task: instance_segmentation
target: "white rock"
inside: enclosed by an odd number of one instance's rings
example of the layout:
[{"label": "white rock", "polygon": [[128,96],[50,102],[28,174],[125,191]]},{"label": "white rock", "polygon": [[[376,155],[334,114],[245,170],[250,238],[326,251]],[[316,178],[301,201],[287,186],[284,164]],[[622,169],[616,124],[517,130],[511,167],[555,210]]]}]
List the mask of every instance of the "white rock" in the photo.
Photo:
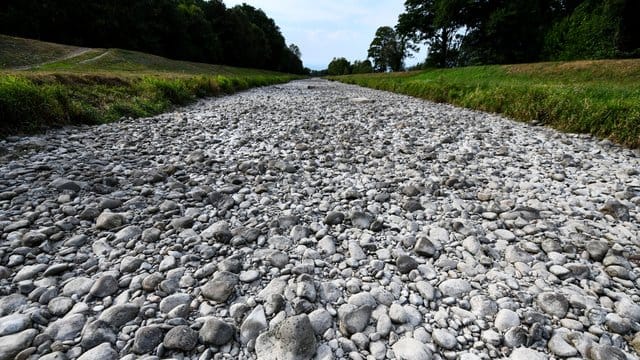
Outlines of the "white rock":
[{"label": "white rock", "polygon": [[432,355],[426,344],[420,342],[412,338],[404,337],[395,343],[392,348],[395,355],[397,359],[402,360],[432,360]]},{"label": "white rock", "polygon": [[514,349],[509,358],[509,359],[514,360],[547,360],[548,356],[545,354],[535,350],[521,347],[521,348]]},{"label": "white rock", "polygon": [[505,332],[512,328],[520,325],[520,320],[518,315],[513,311],[509,309],[501,309],[497,314],[494,323],[495,327],[500,331]]}]

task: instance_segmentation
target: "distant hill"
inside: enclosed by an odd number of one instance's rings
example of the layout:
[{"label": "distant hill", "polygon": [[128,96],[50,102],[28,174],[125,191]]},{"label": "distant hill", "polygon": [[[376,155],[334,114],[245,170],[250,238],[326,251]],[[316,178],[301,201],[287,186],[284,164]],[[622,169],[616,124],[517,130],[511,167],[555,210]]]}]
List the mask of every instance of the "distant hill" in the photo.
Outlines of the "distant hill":
[{"label": "distant hill", "polygon": [[84,48],[53,43],[33,40],[3,35],[0,34],[0,69],[30,66],[57,60],[82,53],[85,49]]},{"label": "distant hill", "polygon": [[173,60],[158,56],[135,51],[116,49],[102,49],[84,48],[29,39],[0,35],[0,69],[12,71],[28,70],[32,73],[53,72],[96,73],[130,73],[137,76],[141,75],[162,73],[174,75],[186,74],[191,75],[209,75],[232,74],[242,75],[253,74],[269,74],[274,72],[265,70],[237,68],[228,66]]}]

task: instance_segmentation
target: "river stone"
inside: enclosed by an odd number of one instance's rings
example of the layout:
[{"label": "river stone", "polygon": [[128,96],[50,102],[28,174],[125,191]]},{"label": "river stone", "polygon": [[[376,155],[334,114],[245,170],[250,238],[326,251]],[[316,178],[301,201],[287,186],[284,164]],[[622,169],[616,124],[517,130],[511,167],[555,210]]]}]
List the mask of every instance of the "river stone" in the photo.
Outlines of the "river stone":
[{"label": "river stone", "polygon": [[12,314],[0,318],[0,337],[20,332],[26,329],[31,326],[31,320],[29,316],[25,314]]},{"label": "river stone", "polygon": [[131,256],[127,256],[122,259],[122,260],[120,264],[120,271],[124,273],[132,273],[138,270],[138,268],[142,265],[143,261],[142,259],[135,257]]},{"label": "river stone", "polygon": [[159,326],[152,325],[150,326],[145,326],[141,327],[136,331],[133,344],[132,351],[137,354],[142,354],[152,352],[163,340],[163,329]]},{"label": "river stone", "polygon": [[590,240],[586,245],[586,249],[591,259],[595,261],[602,261],[606,255],[609,249],[609,244],[606,242],[598,240]]},{"label": "river stone", "polygon": [[449,279],[442,282],[438,287],[439,289],[445,297],[459,297],[467,294],[471,290],[471,286],[468,281],[461,279]]},{"label": "river stone", "polygon": [[132,240],[136,240],[140,237],[142,233],[142,229],[139,227],[134,225],[130,225],[122,229],[116,233],[115,237],[115,241],[118,242],[128,242]]},{"label": "river stone", "polygon": [[340,224],[344,221],[345,217],[345,215],[341,212],[336,211],[332,211],[328,213],[327,214],[324,220],[324,222],[328,225],[336,225]]},{"label": "river stone", "polygon": [[75,302],[69,297],[61,296],[51,299],[47,305],[47,308],[52,315],[60,317],[68,313],[72,308]]},{"label": "river stone", "polygon": [[139,315],[140,309],[137,305],[133,304],[123,304],[119,305],[114,305],[110,307],[105,310],[100,314],[99,319],[109,324],[112,328],[117,329],[134,319]]},{"label": "river stone", "polygon": [[50,186],[58,190],[58,191],[62,191],[67,190],[75,193],[80,192],[81,188],[80,184],[74,181],[62,178],[60,178],[53,180],[50,184]]},{"label": "river stone", "polygon": [[94,347],[102,343],[106,343],[115,344],[116,340],[116,335],[111,328],[109,324],[101,320],[96,320],[86,324],[82,331],[81,346],[85,349],[89,349]]},{"label": "river stone", "polygon": [[428,238],[423,236],[418,238],[416,244],[414,248],[414,250],[417,254],[428,257],[433,257],[436,253],[437,250],[434,244]]},{"label": "river stone", "polygon": [[187,351],[191,351],[196,347],[198,340],[198,333],[192,329],[188,326],[184,325],[180,325],[173,328],[167,332],[164,338],[163,344],[166,348]]},{"label": "river stone", "polygon": [[369,229],[374,220],[374,218],[369,214],[362,212],[358,211],[354,211],[356,212],[351,213],[350,218],[352,225],[357,228],[362,229]]},{"label": "river stone", "polygon": [[159,308],[162,313],[167,314],[177,307],[181,305],[188,305],[191,303],[192,299],[190,295],[185,293],[178,293],[165,297],[160,303]]},{"label": "river stone", "polygon": [[36,265],[30,265],[24,266],[18,271],[14,277],[13,282],[16,283],[20,282],[24,280],[28,280],[32,279],[42,272],[46,270],[48,266],[44,264],[38,264]]},{"label": "river stone", "polygon": [[539,308],[549,315],[554,316],[561,319],[564,318],[568,311],[569,306],[569,302],[565,296],[559,293],[549,292],[545,292],[538,295],[536,299],[536,302]]},{"label": "river stone", "polygon": [[281,322],[272,330],[262,333],[257,339],[255,348],[257,356],[261,359],[284,360],[299,360],[312,359],[316,351],[316,343],[315,334],[308,317],[306,314],[299,315],[287,318]]},{"label": "river stone", "polygon": [[478,295],[471,297],[470,302],[471,307],[471,311],[477,316],[481,317],[492,316],[498,312],[498,308],[496,302],[492,300],[488,297],[483,295]]},{"label": "river stone", "polygon": [[518,262],[529,263],[534,260],[533,256],[528,253],[520,248],[520,247],[515,245],[511,245],[506,248],[505,253],[505,260],[510,263],[514,263]]},{"label": "river stone", "polygon": [[57,351],[39,357],[38,360],[66,360],[68,359],[66,355],[64,353]]},{"label": "river stone", "polygon": [[520,347],[521,348],[514,349],[509,358],[511,360],[547,360],[548,356],[545,354],[536,350]]},{"label": "river stone", "polygon": [[260,306],[255,307],[252,311],[245,319],[242,323],[240,330],[240,339],[242,344],[246,344],[253,340],[257,338],[259,334],[268,328],[268,324],[265,315],[263,305],[258,305]]},{"label": "river stone", "polygon": [[22,236],[22,244],[27,247],[36,247],[43,243],[43,242],[47,240],[47,236],[44,234],[40,232],[35,231],[31,231],[29,232],[28,232]]},{"label": "river stone", "polygon": [[13,357],[29,346],[35,337],[39,332],[35,329],[28,329],[17,333],[0,337],[0,360],[10,360],[15,358]]},{"label": "river stone", "polygon": [[216,346],[221,346],[231,341],[235,334],[235,328],[231,325],[217,318],[207,318],[204,323],[199,332],[199,337],[204,344]]},{"label": "river stone", "polygon": [[120,227],[124,224],[125,220],[124,215],[117,213],[113,213],[109,211],[103,211],[96,220],[96,229],[101,230],[109,230]]},{"label": "river stone", "polygon": [[79,336],[85,324],[87,318],[82,314],[79,313],[75,314],[70,314],[49,324],[44,332],[46,334],[55,340],[62,341],[71,340]]},{"label": "river stone", "polygon": [[510,329],[504,334],[504,338],[503,340],[505,345],[511,348],[515,348],[527,345],[530,339],[528,331],[523,328],[524,327],[514,327]]},{"label": "river stone", "polygon": [[77,277],[65,284],[62,291],[62,295],[70,296],[74,295],[81,296],[86,295],[90,291],[94,284],[94,280],[84,277]]},{"label": "river stone", "polygon": [[413,270],[417,268],[419,264],[418,263],[415,259],[410,256],[406,255],[402,255],[397,258],[396,262],[396,266],[398,270],[401,274],[406,274]]},{"label": "river stone", "polygon": [[434,342],[439,346],[445,349],[450,350],[456,347],[457,343],[456,337],[452,333],[445,329],[433,329],[432,335]]},{"label": "river stone", "polygon": [[115,360],[119,359],[118,353],[112,347],[109,343],[103,343],[95,347],[90,349],[81,355],[77,360],[92,360],[96,359],[105,360]]},{"label": "river stone", "polygon": [[512,328],[520,325],[520,320],[518,315],[513,311],[509,309],[501,309],[497,314],[494,321],[494,324],[497,329],[504,332]]},{"label": "river stone", "polygon": [[622,221],[629,221],[629,209],[623,204],[619,201],[614,199],[609,199],[611,200],[607,200],[605,204],[600,210],[603,214],[611,215],[613,217]]},{"label": "river stone", "polygon": [[[255,89],[230,96],[207,99],[142,121],[130,119],[100,126],[53,129],[37,136],[9,137],[0,141],[0,341],[30,329],[38,330],[32,342],[11,357],[21,360],[56,354],[75,360],[93,347],[107,343],[124,358],[252,358],[259,334],[274,330],[288,318],[306,313],[317,342],[316,357],[323,358],[380,359],[401,357],[403,338],[414,338],[413,356],[422,357],[420,342],[438,359],[512,357],[543,354],[558,358],[622,357],[634,358],[640,314],[637,298],[639,251],[640,158],[637,151],[587,136],[570,134],[510,121],[503,117],[424,101],[399,95],[314,79]],[[234,328],[231,338],[221,346],[204,339],[190,352],[165,347],[161,342],[169,329],[180,326],[216,333],[216,327],[205,322],[213,315]],[[58,178],[75,182],[81,188],[61,191],[49,185]],[[419,264],[400,271],[396,259],[406,254]],[[188,294],[191,301],[168,306],[172,294]],[[135,306],[123,320],[112,310],[121,305]],[[457,343],[447,350],[440,330],[449,331]],[[358,105],[347,100],[359,96],[376,102]],[[148,346],[141,343],[147,326],[154,340]],[[224,289],[211,299],[210,280]],[[101,282],[118,285],[103,294]],[[37,151],[21,151],[31,143],[39,144]],[[520,322],[503,314],[516,311]],[[251,313],[262,306],[261,317]]]},{"label": "river stone", "polygon": [[159,240],[162,233],[160,229],[154,228],[148,228],[143,231],[141,235],[141,241],[149,243],[157,242]]},{"label": "river stone", "polygon": [[227,281],[223,280],[211,280],[205,284],[202,288],[202,295],[206,298],[213,301],[221,303],[225,302],[232,296],[235,291],[233,284]]},{"label": "river stone", "polygon": [[112,295],[117,292],[119,287],[118,282],[114,276],[110,275],[104,275],[97,280],[91,287],[89,292],[92,296],[101,298]]},{"label": "river stone", "polygon": [[308,314],[309,319],[314,330],[318,335],[322,335],[325,331],[333,326],[333,318],[327,310],[323,309],[317,309]]},{"label": "river stone", "polygon": [[625,297],[624,297],[615,304],[615,309],[617,314],[624,318],[628,318],[634,320],[632,321],[640,322],[640,305],[637,304]]},{"label": "river stone", "polygon": [[221,243],[228,243],[233,236],[229,229],[229,224],[224,221],[218,221],[210,226],[201,233],[201,237],[202,236],[207,239],[214,239]]},{"label": "river stone", "polygon": [[346,309],[341,315],[339,311],[339,327],[341,332],[345,335],[351,335],[355,333],[362,332],[369,322],[372,312],[371,307],[367,305],[363,305],[358,307],[352,305],[348,305],[352,308]]},{"label": "river stone", "polygon": [[588,358],[591,360],[625,360],[629,359],[624,351],[616,347],[608,345],[593,345],[588,351]]},{"label": "river stone", "polygon": [[0,316],[6,315],[12,313],[27,304],[27,299],[24,295],[15,293],[0,298]]},{"label": "river stone", "polygon": [[549,340],[547,345],[550,351],[557,356],[562,357],[567,357],[576,356],[578,353],[577,349],[564,339],[563,333],[555,333]]},{"label": "river stone", "polygon": [[431,360],[432,356],[431,352],[427,346],[423,343],[413,338],[403,337],[395,343],[392,347],[396,359],[403,360]]}]

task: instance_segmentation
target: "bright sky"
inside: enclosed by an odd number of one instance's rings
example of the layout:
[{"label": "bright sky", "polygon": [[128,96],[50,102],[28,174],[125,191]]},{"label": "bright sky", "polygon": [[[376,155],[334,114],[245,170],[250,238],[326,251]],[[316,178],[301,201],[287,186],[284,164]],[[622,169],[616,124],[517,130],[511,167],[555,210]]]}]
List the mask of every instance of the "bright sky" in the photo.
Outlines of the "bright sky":
[{"label": "bright sky", "polygon": [[[301,49],[303,65],[314,70],[326,69],[329,62],[335,57],[345,57],[350,61],[366,59],[368,49],[378,27],[383,26],[396,26],[398,15],[404,11],[404,0],[223,0],[228,8],[239,4],[246,3],[262,10],[277,23],[288,44],[294,43]],[[424,50],[419,54],[404,61],[409,65],[424,61],[426,53]]]}]

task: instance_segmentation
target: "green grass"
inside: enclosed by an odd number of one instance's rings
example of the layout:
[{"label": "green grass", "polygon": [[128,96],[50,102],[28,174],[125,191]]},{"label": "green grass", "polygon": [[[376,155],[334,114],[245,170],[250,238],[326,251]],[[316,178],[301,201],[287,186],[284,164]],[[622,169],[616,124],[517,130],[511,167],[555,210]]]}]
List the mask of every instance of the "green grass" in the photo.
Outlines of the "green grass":
[{"label": "green grass", "polygon": [[329,78],[338,81],[425,98],[437,102],[444,102],[468,108],[503,114],[520,121],[537,121],[565,132],[588,133],[634,148],[640,147],[640,60],[604,60],[600,61],[583,61],[559,63],[545,63],[499,66],[489,66],[431,70],[403,73],[353,75]]},{"label": "green grass", "polygon": [[[83,51],[70,47],[64,52],[57,51],[66,46],[23,39],[12,38],[10,45],[21,39],[22,45],[9,55],[4,51],[0,51],[0,64],[11,64],[0,68],[0,138],[10,135],[38,133],[50,127],[77,124],[98,124],[116,121],[124,117],[142,117],[154,115],[168,110],[175,106],[188,104],[198,98],[232,93],[253,87],[285,82],[299,77],[292,75],[267,71],[171,60],[157,56],[131,51],[116,49],[87,49]],[[8,37],[0,36],[0,50],[9,48],[9,44],[2,44]],[[58,62],[51,59],[58,55]]]},{"label": "green grass", "polygon": [[81,50],[82,48],[32,40],[21,38],[8,36],[0,34],[0,68],[8,68],[29,66],[63,58]]}]

